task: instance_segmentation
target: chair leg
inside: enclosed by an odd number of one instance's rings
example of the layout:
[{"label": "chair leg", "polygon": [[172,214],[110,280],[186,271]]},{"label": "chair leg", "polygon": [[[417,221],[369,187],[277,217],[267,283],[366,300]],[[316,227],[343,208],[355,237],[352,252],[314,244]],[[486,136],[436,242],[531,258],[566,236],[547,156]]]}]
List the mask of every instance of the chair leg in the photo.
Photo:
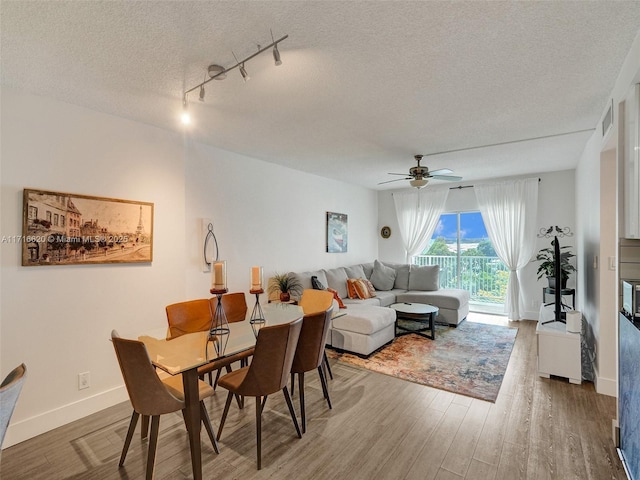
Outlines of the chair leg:
[{"label": "chair leg", "polygon": [[203,402],[201,400],[200,404],[200,408],[201,420],[204,426],[211,441],[214,451],[218,454],[220,453],[218,444],[216,439],[213,433],[212,427],[209,415]]},{"label": "chair leg", "polygon": [[330,379],[333,380],[333,375],[331,369],[326,352],[325,350],[324,355],[324,363],[326,366]]},{"label": "chair leg", "polygon": [[318,372],[319,374],[322,387],[324,396],[327,401],[327,402],[329,409],[333,409],[332,408],[331,402],[328,390],[327,382],[325,377],[324,372],[321,367],[318,367]]},{"label": "chair leg", "polygon": [[142,440],[146,439],[148,435],[149,425],[149,416],[145,415],[142,415],[141,430],[141,438]]},{"label": "chair leg", "polygon": [[261,468],[261,436],[262,432],[261,417],[264,404],[261,402],[260,397],[256,397],[255,401],[256,405],[256,430],[257,452],[257,469],[260,470]]},{"label": "chair leg", "polygon": [[303,438],[297,421],[295,412],[290,395],[285,384],[282,390],[285,397],[286,402],[297,433],[299,438]]},{"label": "chair leg", "polygon": [[132,415],[122,451],[121,456],[119,463],[119,467],[122,467],[124,463],[134,432],[139,417],[139,413],[134,410]]},{"label": "chair leg", "polygon": [[215,390],[217,386],[218,381],[221,375],[221,369],[218,369],[216,375],[215,381],[212,384],[212,385],[214,389]]},{"label": "chair leg", "polygon": [[151,431],[149,440],[146,473],[146,480],[152,480],[154,474],[155,460],[159,430],[159,426],[160,416],[156,415],[151,417]]},{"label": "chair leg", "polygon": [[291,373],[291,394],[294,395],[295,393],[295,373]]},{"label": "chair leg", "polygon": [[306,413],[305,409],[304,386],[304,372],[300,372],[302,373],[298,373],[299,385],[299,399],[301,411],[302,432],[306,434]]},{"label": "chair leg", "polygon": [[218,432],[217,436],[217,440],[219,441],[221,437],[221,435],[223,428],[228,412],[231,402],[234,396],[232,392],[229,392],[226,401]]}]

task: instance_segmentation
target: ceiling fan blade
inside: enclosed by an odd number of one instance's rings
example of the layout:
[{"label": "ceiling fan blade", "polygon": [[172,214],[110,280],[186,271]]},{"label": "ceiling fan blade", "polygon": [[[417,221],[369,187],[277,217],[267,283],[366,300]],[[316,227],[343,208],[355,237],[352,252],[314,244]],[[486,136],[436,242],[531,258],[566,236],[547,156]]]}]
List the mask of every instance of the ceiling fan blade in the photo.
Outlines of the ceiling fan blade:
[{"label": "ceiling fan blade", "polygon": [[453,171],[449,169],[445,168],[441,169],[435,170],[429,172],[429,175],[435,177],[433,176],[440,175],[445,175],[453,173]]},{"label": "ceiling fan blade", "polygon": [[455,176],[437,175],[431,175],[431,178],[439,180],[452,181],[461,181],[463,177],[459,176]]},{"label": "ceiling fan blade", "polygon": [[390,175],[397,175],[406,176],[409,174],[405,173],[387,173]]},{"label": "ceiling fan blade", "polygon": [[411,177],[407,177],[409,178],[397,179],[391,180],[378,183],[378,185],[380,185],[393,182],[404,180],[410,180],[413,178]]}]

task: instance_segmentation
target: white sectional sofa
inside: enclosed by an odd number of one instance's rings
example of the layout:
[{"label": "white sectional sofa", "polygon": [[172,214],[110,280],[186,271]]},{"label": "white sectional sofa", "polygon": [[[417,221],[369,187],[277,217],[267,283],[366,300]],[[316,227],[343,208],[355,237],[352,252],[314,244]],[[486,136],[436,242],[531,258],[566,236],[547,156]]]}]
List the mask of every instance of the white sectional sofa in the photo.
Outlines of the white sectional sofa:
[{"label": "white sectional sofa", "polygon": [[[397,302],[406,302],[430,304],[439,307],[438,322],[445,323],[455,326],[465,319],[469,310],[469,292],[458,289],[439,289],[439,266],[420,266],[382,262],[377,260],[373,262],[324,270],[288,273],[299,281],[303,289],[313,288],[311,279],[314,275],[323,286],[336,290],[346,307],[343,311],[347,314],[333,319],[329,339],[330,345],[335,348],[366,356],[395,338],[395,310],[386,307]],[[352,299],[348,296],[347,279],[367,278],[375,287],[375,297],[366,299]]]}]

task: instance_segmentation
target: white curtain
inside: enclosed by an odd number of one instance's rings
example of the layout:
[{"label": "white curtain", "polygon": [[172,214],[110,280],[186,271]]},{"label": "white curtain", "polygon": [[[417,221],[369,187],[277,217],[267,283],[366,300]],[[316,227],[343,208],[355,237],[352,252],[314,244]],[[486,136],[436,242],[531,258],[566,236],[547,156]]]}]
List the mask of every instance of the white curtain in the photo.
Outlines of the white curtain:
[{"label": "white curtain", "polygon": [[476,185],[474,188],[485,226],[498,256],[510,270],[507,292],[507,299],[506,310],[510,320],[521,320],[521,314],[524,310],[524,304],[520,289],[519,271],[528,264],[533,255],[536,243],[537,202],[538,194],[538,177],[524,180],[487,185]]},{"label": "white curtain", "polygon": [[416,189],[406,192],[394,193],[393,197],[401,236],[406,253],[406,259],[409,264],[412,256],[420,254],[427,245],[437,225],[449,192],[449,188],[429,188],[427,189]]}]

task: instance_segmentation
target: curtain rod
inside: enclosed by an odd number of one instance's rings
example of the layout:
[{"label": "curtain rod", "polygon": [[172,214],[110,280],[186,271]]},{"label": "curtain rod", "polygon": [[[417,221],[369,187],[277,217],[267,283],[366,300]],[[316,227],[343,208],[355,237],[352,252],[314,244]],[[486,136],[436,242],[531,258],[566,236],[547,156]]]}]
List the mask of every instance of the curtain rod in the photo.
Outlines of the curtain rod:
[{"label": "curtain rod", "polygon": [[[448,189],[453,190],[457,189],[460,190],[466,188],[472,188],[475,186],[473,185],[468,185],[464,186],[451,187]],[[538,181],[541,182],[541,178],[538,178]]]}]

